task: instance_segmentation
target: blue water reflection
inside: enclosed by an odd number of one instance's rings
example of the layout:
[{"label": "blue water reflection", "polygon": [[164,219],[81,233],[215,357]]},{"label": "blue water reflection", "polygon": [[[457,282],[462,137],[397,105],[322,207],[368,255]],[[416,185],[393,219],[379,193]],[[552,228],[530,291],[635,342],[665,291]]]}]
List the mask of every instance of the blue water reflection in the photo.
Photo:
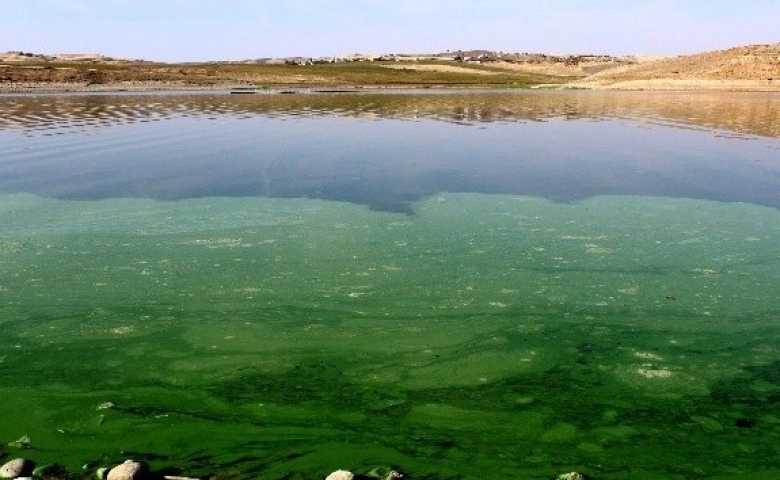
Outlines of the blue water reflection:
[{"label": "blue water reflection", "polygon": [[[129,96],[5,97],[0,100],[12,114],[0,128],[0,146],[5,153],[0,161],[0,191],[33,193],[57,198],[86,200],[121,197],[172,199],[213,196],[307,197],[359,203],[378,210],[409,211],[413,202],[442,191],[522,194],[568,202],[600,195],[644,195],[717,200],[780,207],[780,142],[775,138],[741,134],[690,122],[700,107],[662,120],[641,101],[630,113],[605,101],[603,97],[514,94],[470,95],[432,94],[418,97],[407,93],[380,95],[299,95],[290,100],[257,95],[251,102],[226,95],[157,95],[150,98]],[[758,115],[753,130],[767,129],[765,117]]]}]

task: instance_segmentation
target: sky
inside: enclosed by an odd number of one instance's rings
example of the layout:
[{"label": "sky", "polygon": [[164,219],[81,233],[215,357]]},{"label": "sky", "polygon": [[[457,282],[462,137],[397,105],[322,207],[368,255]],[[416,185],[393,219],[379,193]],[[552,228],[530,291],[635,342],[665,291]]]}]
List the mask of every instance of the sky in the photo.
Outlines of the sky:
[{"label": "sky", "polygon": [[780,0],[0,0],[0,52],[19,51],[48,54],[63,53],[98,53],[114,57],[172,62],[216,60],[235,60],[293,56],[320,57],[365,53],[431,53],[462,49],[482,49],[506,52],[563,53],[625,55],[629,54],[680,55],[751,44],[780,42]]}]

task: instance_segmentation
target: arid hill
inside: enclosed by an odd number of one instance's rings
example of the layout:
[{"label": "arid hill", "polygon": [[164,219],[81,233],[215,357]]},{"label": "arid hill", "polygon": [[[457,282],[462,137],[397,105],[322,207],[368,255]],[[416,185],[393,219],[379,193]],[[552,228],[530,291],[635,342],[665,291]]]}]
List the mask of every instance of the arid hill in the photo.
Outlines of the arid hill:
[{"label": "arid hill", "polygon": [[639,56],[511,54],[497,52],[475,51],[421,56],[399,55],[368,56],[362,55],[338,59],[277,59],[273,61],[217,62],[171,64],[132,60],[120,60],[95,54],[46,55],[18,52],[0,53],[0,91],[89,91],[199,89],[209,88],[338,87],[464,87],[507,88],[530,87],[681,91],[780,91],[780,44],[754,45],[704,53],[649,61]]},{"label": "arid hill", "polygon": [[592,75],[581,81],[577,81],[569,85],[581,87],[638,90],[780,90],[780,43],[771,45],[752,45],[692,55],[669,58],[605,70]]},{"label": "arid hill", "polygon": [[18,51],[9,51],[11,52],[0,53],[0,63],[28,64],[35,63],[59,63],[98,64],[122,64],[134,62],[141,63],[144,61],[136,60],[118,59],[99,54],[55,54],[51,55],[31,53]]}]

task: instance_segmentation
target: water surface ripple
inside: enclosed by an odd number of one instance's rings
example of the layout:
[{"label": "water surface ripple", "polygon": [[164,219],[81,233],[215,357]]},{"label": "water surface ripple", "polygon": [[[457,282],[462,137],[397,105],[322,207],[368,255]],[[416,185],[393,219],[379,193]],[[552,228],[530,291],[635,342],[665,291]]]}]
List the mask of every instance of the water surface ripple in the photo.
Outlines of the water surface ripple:
[{"label": "water surface ripple", "polygon": [[[57,462],[75,475],[130,458],[146,460],[163,473],[209,478],[313,479],[343,467],[364,475],[379,467],[404,469],[412,479],[547,479],[578,470],[597,480],[711,478],[721,480],[780,478],[780,180],[777,95],[560,92],[403,92],[387,93],[264,95],[197,94],[0,96],[0,440],[2,457],[29,456],[41,464]],[[18,452],[19,438],[29,438],[29,449]]]},{"label": "water surface ripple", "polygon": [[396,93],[375,94],[221,95],[209,94],[10,96],[1,97],[0,140],[4,150],[0,191],[31,193],[65,199],[132,197],[175,199],[209,196],[266,196],[319,198],[359,203],[378,209],[409,212],[410,203],[442,191],[503,193],[540,196],[563,202],[601,195],[645,195],[709,199],[780,207],[780,158],[777,139],[780,97],[772,95],[732,95],[538,92],[530,93]]}]

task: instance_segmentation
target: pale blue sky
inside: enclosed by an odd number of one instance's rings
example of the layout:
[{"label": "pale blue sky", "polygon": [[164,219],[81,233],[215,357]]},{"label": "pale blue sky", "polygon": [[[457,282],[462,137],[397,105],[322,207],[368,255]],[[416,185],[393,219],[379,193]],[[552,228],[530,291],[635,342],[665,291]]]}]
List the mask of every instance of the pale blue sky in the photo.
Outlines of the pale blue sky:
[{"label": "pale blue sky", "polygon": [[457,49],[486,49],[510,52],[645,54],[684,54],[748,44],[780,42],[780,0],[210,0],[0,0],[0,52],[14,50],[39,53],[102,53],[111,56],[166,61],[187,61],[292,56],[324,56],[357,53],[424,53]]}]

